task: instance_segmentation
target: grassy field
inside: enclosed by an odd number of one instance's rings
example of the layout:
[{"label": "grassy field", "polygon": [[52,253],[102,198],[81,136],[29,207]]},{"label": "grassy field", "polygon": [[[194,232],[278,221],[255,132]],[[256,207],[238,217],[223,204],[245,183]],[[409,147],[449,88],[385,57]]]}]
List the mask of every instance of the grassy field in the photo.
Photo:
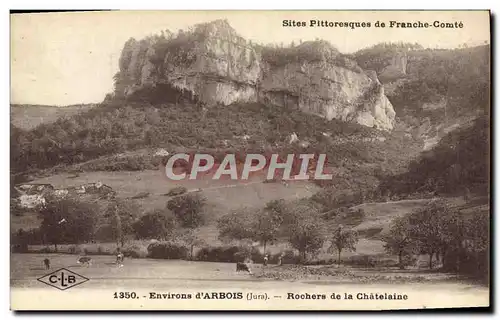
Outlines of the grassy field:
[{"label": "grassy field", "polygon": [[[181,185],[192,191],[202,189],[203,194],[208,200],[206,211],[209,217],[208,224],[200,228],[199,232],[201,237],[210,245],[219,245],[223,244],[218,240],[218,231],[216,227],[216,220],[222,215],[244,207],[261,207],[270,200],[279,199],[289,200],[311,196],[320,189],[312,183],[304,181],[293,182],[286,186],[280,183],[262,183],[262,179],[256,179],[245,182],[239,181],[216,180],[172,181],[165,179],[160,171],[147,170],[136,172],[87,172],[77,177],[71,179],[67,178],[68,174],[57,174],[35,180],[34,183],[49,183],[58,188],[64,188],[99,181],[112,187],[117,193],[118,197],[129,198],[141,192],[150,193],[147,198],[134,200],[146,211],[157,208],[164,208],[170,197],[164,196],[171,188]],[[383,242],[372,236],[374,229],[376,234],[388,226],[393,218],[410,212],[425,205],[429,200],[402,200],[402,201],[383,203],[367,203],[354,207],[363,209],[366,215],[365,220],[356,228],[361,236],[355,252],[344,252],[342,256],[346,258],[356,255],[379,255],[384,254]],[[12,216],[11,221],[12,230],[36,226],[39,221],[36,214],[32,213],[18,217]],[[267,247],[270,252],[275,253],[289,248],[285,239],[275,245]],[[332,258],[332,253],[328,253],[328,241],[318,255],[319,259],[327,259]],[[107,247],[106,243],[100,246]]]},{"label": "grassy field", "polygon": [[150,193],[147,198],[137,200],[142,207],[146,210],[165,207],[166,203],[170,198],[163,195],[174,187],[183,186],[190,191],[196,191],[200,189],[209,201],[209,204],[215,205],[214,212],[223,214],[233,209],[245,206],[250,207],[261,207],[268,201],[281,198],[287,200],[311,196],[320,189],[308,181],[298,181],[285,186],[279,183],[263,183],[264,179],[259,177],[245,181],[218,180],[204,179],[177,181],[168,180],[162,170],[147,170],[130,172],[123,171],[115,172],[87,172],[78,177],[68,179],[69,174],[59,174],[34,180],[33,183],[49,183],[58,188],[64,188],[99,181],[113,188],[117,192],[117,196],[123,198],[132,197],[142,192]]},{"label": "grassy field", "polygon": [[354,228],[361,235],[367,238],[375,238],[379,235],[388,231],[391,222],[394,218],[406,215],[414,210],[424,207],[430,200],[428,199],[419,199],[417,200],[409,200],[393,201],[378,203],[366,203],[353,207],[354,210],[362,209],[365,213],[364,221]]},{"label": "grassy field", "polygon": [[[228,310],[240,309],[249,310],[349,310],[411,309],[418,308],[472,307],[489,306],[489,288],[458,279],[451,275],[410,271],[387,270],[347,269],[332,267],[307,267],[311,276],[306,278],[279,280],[267,278],[267,274],[297,274],[295,266],[252,266],[253,275],[244,272],[236,273],[234,263],[195,262],[175,260],[154,260],[148,259],[126,260],[123,267],[116,267],[112,256],[93,256],[94,262],[90,267],[77,265],[75,256],[63,255],[15,254],[11,256],[11,310],[122,310],[126,309],[141,310],[178,310],[207,309]],[[36,280],[61,268],[66,268],[90,280],[68,290],[61,291]],[[150,300],[150,294],[209,294],[219,292],[243,294],[243,300],[198,299]],[[391,301],[387,300],[359,300],[358,294],[382,293],[406,295],[408,300]],[[325,294],[329,300],[290,300],[288,294]],[[133,300],[113,299],[114,292],[135,292],[138,297]],[[331,293],[343,295],[349,292],[355,299],[331,300]],[[53,263],[49,271],[42,267],[42,260],[48,256]],[[267,294],[266,300],[248,299],[249,295],[260,295]]]},{"label": "grassy field", "polygon": [[[33,183],[50,183],[56,188],[65,188],[99,181],[111,187],[117,192],[117,196],[121,198],[130,198],[142,192],[150,193],[148,197],[135,200],[144,211],[155,209],[163,209],[171,198],[163,195],[174,187],[183,186],[187,188],[189,193],[201,189],[203,194],[207,199],[206,213],[209,217],[209,224],[200,229],[201,236],[210,244],[220,244],[217,238],[218,234],[215,222],[220,216],[244,207],[251,208],[261,207],[271,200],[280,199],[291,200],[311,196],[320,189],[315,184],[305,181],[299,181],[291,183],[287,186],[280,183],[264,183],[262,178],[257,178],[246,181],[216,180],[197,180],[175,181],[167,180],[162,172],[158,170],[147,170],[135,172],[89,172],[68,180],[68,174],[59,174],[34,180]],[[40,221],[35,213],[28,213],[23,216],[11,216],[11,230],[22,228],[26,229],[37,227]]]},{"label": "grassy field", "polygon": [[[412,282],[459,281],[456,275],[431,272],[424,270],[400,270],[388,268],[355,268],[331,266],[300,266],[286,265],[282,266],[272,265],[265,267],[259,264],[251,265],[253,275],[243,272],[236,272],[235,263],[205,262],[177,260],[141,259],[126,259],[123,267],[118,267],[115,263],[115,256],[92,256],[93,262],[91,266],[84,266],[77,263],[77,255],[59,254],[13,254],[11,260],[11,285],[17,287],[45,286],[35,280],[40,277],[63,267],[93,280],[94,284],[99,286],[99,282],[136,280],[140,279],[149,280],[201,280],[254,281],[264,281],[273,278],[266,275],[270,273],[280,273],[284,274],[292,272],[298,274],[297,269],[320,270],[327,272],[311,272],[313,276],[301,278],[300,275],[292,280],[317,280],[354,283],[371,280],[382,283],[387,282]],[[48,258],[52,261],[50,269],[46,270],[43,265],[43,258]],[[151,285],[151,282],[144,282],[147,286]]]}]

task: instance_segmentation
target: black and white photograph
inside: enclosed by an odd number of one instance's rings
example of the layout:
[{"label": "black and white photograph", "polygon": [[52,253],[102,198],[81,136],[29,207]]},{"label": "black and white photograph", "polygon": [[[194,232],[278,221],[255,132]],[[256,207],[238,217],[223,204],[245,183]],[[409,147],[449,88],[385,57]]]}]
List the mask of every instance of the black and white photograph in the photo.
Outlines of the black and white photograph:
[{"label": "black and white photograph", "polygon": [[136,11],[10,12],[10,306],[12,310],[218,310],[357,311],[382,310],[410,310],[490,307],[491,181],[491,19],[489,10],[435,11]]}]

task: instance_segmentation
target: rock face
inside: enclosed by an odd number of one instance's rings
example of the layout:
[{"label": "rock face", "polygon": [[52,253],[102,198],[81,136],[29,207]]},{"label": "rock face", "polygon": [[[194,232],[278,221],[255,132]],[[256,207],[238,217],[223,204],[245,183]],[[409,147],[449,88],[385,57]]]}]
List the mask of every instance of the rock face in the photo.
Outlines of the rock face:
[{"label": "rock face", "polygon": [[285,48],[274,48],[257,46],[237,35],[225,20],[218,20],[213,22],[197,25],[189,32],[180,32],[175,38],[171,35],[150,37],[139,41],[132,39],[126,42],[120,58],[120,71],[115,77],[115,95],[128,96],[146,87],[156,87],[160,84],[167,84],[192,96],[207,106],[216,105],[229,105],[235,103],[260,102],[291,108],[297,108],[305,112],[321,116],[329,120],[338,119],[384,130],[392,130],[394,122],[395,113],[375,73],[365,72],[354,62],[341,54],[325,41],[305,42],[295,47]]},{"label": "rock face", "polygon": [[403,51],[404,52],[397,52],[392,58],[389,65],[386,66],[380,73],[380,78],[386,81],[393,81],[398,79],[406,75],[407,73],[408,57],[407,53]]}]

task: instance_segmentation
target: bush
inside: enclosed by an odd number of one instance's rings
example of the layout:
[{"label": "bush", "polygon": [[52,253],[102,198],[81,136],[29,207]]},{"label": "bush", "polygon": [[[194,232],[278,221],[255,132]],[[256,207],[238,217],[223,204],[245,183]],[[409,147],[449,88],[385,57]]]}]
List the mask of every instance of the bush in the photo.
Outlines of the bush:
[{"label": "bush", "polygon": [[374,258],[370,256],[366,255],[361,255],[357,256],[353,256],[346,258],[342,259],[342,264],[351,266],[356,267],[375,267],[376,263]]},{"label": "bush", "polygon": [[204,214],[203,209],[206,204],[207,199],[200,194],[202,193],[196,192],[197,193],[186,194],[172,199],[168,201],[167,206],[168,210],[170,210],[180,223],[182,227],[195,228],[204,224]]},{"label": "bush", "polygon": [[148,246],[147,249],[148,254],[146,255],[150,258],[159,259],[187,259],[189,252],[188,248],[182,245],[177,244],[169,242],[159,242],[157,243],[153,243]]},{"label": "bush", "polygon": [[239,262],[244,260],[243,254],[239,253],[239,249],[236,245],[232,247],[205,247],[200,250],[195,256],[197,260],[201,261],[222,262]]},{"label": "bush", "polygon": [[[282,264],[299,264],[300,262],[300,256],[293,250],[286,250],[283,254],[282,260]],[[278,253],[270,256],[269,263],[276,264],[279,262],[279,258],[282,254],[283,253]]]},{"label": "bush", "polygon": [[55,249],[52,249],[48,247],[43,247],[45,248],[42,248],[36,251],[35,249],[34,252],[39,253],[54,253],[56,252]]},{"label": "bush", "polygon": [[330,265],[335,264],[336,260],[337,259],[331,258],[327,259],[317,259],[305,262],[304,265]]},{"label": "bush", "polygon": [[187,192],[187,188],[180,186],[179,187],[175,187],[169,190],[169,192],[165,195],[170,196],[174,196],[183,194]]},{"label": "bush", "polygon": [[135,244],[136,245],[128,245],[123,248],[122,251],[125,257],[136,258],[143,258],[147,257],[149,252],[148,250],[149,249],[144,246]]},{"label": "bush", "polygon": [[236,246],[232,246],[214,247],[209,246],[201,249],[196,255],[196,260],[202,261],[219,262],[243,262],[246,258],[250,258],[254,263],[263,263],[263,256],[257,248],[253,247]]},{"label": "bush", "polygon": [[360,255],[356,256],[353,256],[343,259],[342,262],[345,265],[356,267],[394,267],[398,265],[398,263],[395,259],[388,257],[372,255]]},{"label": "bush", "polygon": [[85,245],[81,245],[77,247],[77,252],[75,252],[81,255],[87,255],[95,253],[93,252]]},{"label": "bush", "polygon": [[14,244],[16,245],[12,245],[12,250],[11,248],[12,253],[27,253],[29,251],[28,246],[27,244]]}]

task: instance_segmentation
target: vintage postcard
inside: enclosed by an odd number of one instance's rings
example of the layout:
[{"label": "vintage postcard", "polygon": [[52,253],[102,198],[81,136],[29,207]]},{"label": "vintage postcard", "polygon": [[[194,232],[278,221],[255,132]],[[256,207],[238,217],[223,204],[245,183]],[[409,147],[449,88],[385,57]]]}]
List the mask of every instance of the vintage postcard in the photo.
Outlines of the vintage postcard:
[{"label": "vintage postcard", "polygon": [[10,266],[11,310],[398,310],[490,307],[490,11],[477,11],[126,11],[11,14],[10,223]]}]

